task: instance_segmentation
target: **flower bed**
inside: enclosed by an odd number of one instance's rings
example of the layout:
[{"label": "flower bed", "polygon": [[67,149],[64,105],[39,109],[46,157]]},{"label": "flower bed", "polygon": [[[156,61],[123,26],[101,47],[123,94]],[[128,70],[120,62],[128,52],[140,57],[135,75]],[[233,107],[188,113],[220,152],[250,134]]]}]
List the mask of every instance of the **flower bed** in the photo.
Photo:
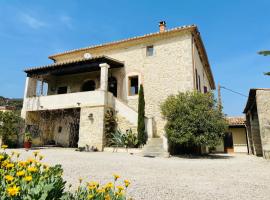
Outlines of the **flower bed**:
[{"label": "flower bed", "polygon": [[0,154],[0,194],[1,200],[55,200],[59,199],[64,200],[84,200],[88,199],[97,200],[127,200],[126,193],[130,183],[128,180],[124,180],[122,185],[118,185],[119,175],[114,175],[114,181],[103,185],[96,182],[87,182],[83,184],[80,178],[80,185],[75,192],[65,191],[65,182],[62,177],[63,170],[61,165],[49,166],[41,162],[43,160],[43,156],[36,150],[33,154],[33,158],[29,158],[28,160],[20,160],[20,154],[15,152],[8,154],[4,150],[8,147],[4,145],[2,147],[3,150]]}]

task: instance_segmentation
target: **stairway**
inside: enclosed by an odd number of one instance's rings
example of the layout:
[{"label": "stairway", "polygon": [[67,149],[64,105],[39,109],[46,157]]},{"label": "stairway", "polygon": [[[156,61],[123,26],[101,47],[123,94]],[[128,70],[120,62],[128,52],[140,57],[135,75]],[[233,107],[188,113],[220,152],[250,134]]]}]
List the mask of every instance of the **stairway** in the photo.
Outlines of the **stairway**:
[{"label": "stairway", "polygon": [[169,153],[165,150],[164,151],[163,144],[163,139],[161,138],[149,138],[146,145],[143,147],[142,152],[142,156],[147,157],[169,157]]}]

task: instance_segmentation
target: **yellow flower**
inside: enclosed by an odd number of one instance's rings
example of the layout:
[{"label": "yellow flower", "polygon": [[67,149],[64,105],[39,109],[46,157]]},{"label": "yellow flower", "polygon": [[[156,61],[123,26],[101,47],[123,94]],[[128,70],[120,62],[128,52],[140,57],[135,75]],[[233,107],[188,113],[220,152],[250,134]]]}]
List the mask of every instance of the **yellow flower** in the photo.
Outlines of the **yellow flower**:
[{"label": "yellow flower", "polygon": [[6,180],[11,182],[12,181],[14,180],[14,177],[10,175],[6,175],[5,178]]},{"label": "yellow flower", "polygon": [[44,156],[43,155],[39,155],[39,159],[40,161],[43,160]]},{"label": "yellow flower", "polygon": [[109,194],[106,194],[105,196],[105,200],[111,200],[111,199]]},{"label": "yellow flower", "polygon": [[124,190],[124,187],[122,186],[117,186],[117,188],[119,191],[120,192]]},{"label": "yellow flower", "polygon": [[27,176],[23,179],[28,182],[32,181],[32,176]]},{"label": "yellow flower", "polygon": [[116,174],[113,174],[115,181],[120,178],[120,176]]},{"label": "yellow flower", "polygon": [[100,183],[94,182],[89,182],[88,185],[88,189],[91,190],[98,188],[99,184]]},{"label": "yellow flower", "polygon": [[36,160],[32,158],[29,158],[27,161],[29,164],[37,162],[36,161]]},{"label": "yellow flower", "polygon": [[9,147],[6,145],[2,145],[1,148],[5,150],[5,149]]},{"label": "yellow flower", "polygon": [[2,155],[0,155],[0,161],[4,159],[4,156]]},{"label": "yellow flower", "polygon": [[116,192],[116,196],[117,195],[120,197],[124,195],[124,192],[123,191],[120,191]]},{"label": "yellow flower", "polygon": [[105,189],[103,188],[99,189],[98,188],[97,193],[105,193]]},{"label": "yellow flower", "polygon": [[34,151],[33,153],[36,158],[39,153],[39,151]]},{"label": "yellow flower", "polygon": [[126,180],[124,180],[125,185],[126,189],[130,184],[130,181]]},{"label": "yellow flower", "polygon": [[79,178],[79,183],[81,184],[83,180],[82,178]]},{"label": "yellow flower", "polygon": [[109,189],[113,188],[114,184],[110,182],[106,184],[105,187],[105,188]]},{"label": "yellow flower", "polygon": [[30,172],[37,172],[39,170],[35,167],[29,167],[26,169]]},{"label": "yellow flower", "polygon": [[13,187],[9,187],[7,188],[7,192],[9,195],[10,196],[17,196],[19,193],[20,188],[15,185]]},{"label": "yellow flower", "polygon": [[89,194],[88,196],[88,200],[89,198],[90,200],[94,198],[94,195]]},{"label": "yellow flower", "polygon": [[21,167],[25,167],[27,163],[25,161],[21,161],[17,164]]},{"label": "yellow flower", "polygon": [[6,167],[7,169],[15,167],[14,166],[14,164],[12,163],[10,163],[6,165]]},{"label": "yellow flower", "polygon": [[25,174],[25,172],[23,171],[19,171],[15,174],[20,177],[20,176],[24,176]]}]

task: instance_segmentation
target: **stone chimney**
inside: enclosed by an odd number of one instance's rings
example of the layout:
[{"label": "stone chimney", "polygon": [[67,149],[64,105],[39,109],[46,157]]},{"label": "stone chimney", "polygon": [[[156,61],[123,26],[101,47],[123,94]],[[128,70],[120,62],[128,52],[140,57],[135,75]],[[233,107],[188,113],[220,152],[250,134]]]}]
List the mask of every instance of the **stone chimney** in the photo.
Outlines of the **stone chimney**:
[{"label": "stone chimney", "polygon": [[159,24],[159,30],[160,32],[164,32],[166,29],[166,22],[164,21],[160,21]]}]

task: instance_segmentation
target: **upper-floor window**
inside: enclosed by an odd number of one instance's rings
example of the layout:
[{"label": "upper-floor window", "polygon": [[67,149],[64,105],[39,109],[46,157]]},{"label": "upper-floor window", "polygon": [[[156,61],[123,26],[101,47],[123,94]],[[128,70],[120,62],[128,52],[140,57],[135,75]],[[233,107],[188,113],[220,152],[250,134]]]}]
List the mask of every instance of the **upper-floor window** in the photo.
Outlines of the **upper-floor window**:
[{"label": "upper-floor window", "polygon": [[195,69],[195,73],[196,83],[196,89],[201,92],[201,84],[200,75],[198,75],[197,69]]},{"label": "upper-floor window", "polygon": [[146,56],[153,56],[154,54],[154,46],[152,45],[148,46],[146,48]]},{"label": "upper-floor window", "polygon": [[133,96],[138,94],[139,86],[139,80],[138,76],[130,76],[128,79],[129,95],[129,96]]},{"label": "upper-floor window", "polygon": [[58,87],[57,92],[57,94],[66,94],[67,92],[67,86],[61,86],[63,87]]}]

